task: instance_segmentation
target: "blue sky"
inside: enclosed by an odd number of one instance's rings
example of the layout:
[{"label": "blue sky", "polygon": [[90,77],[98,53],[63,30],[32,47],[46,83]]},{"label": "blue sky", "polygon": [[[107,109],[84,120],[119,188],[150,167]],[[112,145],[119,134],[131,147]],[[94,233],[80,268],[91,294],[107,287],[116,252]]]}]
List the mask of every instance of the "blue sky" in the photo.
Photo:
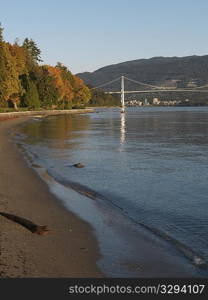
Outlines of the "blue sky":
[{"label": "blue sky", "polygon": [[7,41],[13,42],[17,36],[22,40],[26,37],[31,37],[36,41],[42,51],[42,57],[45,63],[54,65],[58,60],[69,67],[73,73],[95,70],[106,65],[136,59],[157,56],[183,56],[196,54],[201,55],[208,54],[208,20],[207,16],[208,10],[208,0],[202,0],[97,0],[31,0],[12,0],[8,1],[0,0],[0,21],[5,29],[4,36]]}]

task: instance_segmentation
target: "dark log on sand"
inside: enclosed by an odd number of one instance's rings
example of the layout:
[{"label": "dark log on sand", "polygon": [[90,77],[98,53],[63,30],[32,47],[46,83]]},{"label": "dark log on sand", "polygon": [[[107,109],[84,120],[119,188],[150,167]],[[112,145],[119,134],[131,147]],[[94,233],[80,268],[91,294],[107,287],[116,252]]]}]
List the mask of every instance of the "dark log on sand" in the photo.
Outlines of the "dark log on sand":
[{"label": "dark log on sand", "polygon": [[51,233],[51,230],[47,229],[47,226],[44,226],[38,225],[32,222],[31,221],[21,217],[15,215],[2,212],[0,212],[0,214],[8,219],[13,221],[21,225],[30,231],[30,232],[35,233],[41,235],[45,235]]}]

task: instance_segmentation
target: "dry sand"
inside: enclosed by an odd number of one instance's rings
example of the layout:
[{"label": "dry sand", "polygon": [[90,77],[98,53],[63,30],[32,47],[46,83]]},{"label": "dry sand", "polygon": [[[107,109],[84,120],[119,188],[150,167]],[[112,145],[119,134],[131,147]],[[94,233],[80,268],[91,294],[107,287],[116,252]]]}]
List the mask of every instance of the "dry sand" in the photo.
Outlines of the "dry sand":
[{"label": "dry sand", "polygon": [[61,204],[49,191],[48,187],[39,177],[34,170],[29,167],[11,137],[12,128],[26,119],[25,117],[7,121],[0,122],[0,212],[4,212],[14,214],[28,219],[40,225],[47,225],[53,232],[49,235],[39,235],[32,233],[22,226],[0,215],[0,277],[78,277],[103,277],[103,275],[96,265],[99,255],[97,243],[90,226],[73,214],[67,211]]}]

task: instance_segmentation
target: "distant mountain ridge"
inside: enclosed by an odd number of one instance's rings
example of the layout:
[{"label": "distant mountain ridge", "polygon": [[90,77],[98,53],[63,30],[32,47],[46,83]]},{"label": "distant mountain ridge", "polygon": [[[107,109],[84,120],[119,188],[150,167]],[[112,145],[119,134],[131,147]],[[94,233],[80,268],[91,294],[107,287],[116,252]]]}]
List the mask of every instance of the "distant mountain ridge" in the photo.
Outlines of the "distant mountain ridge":
[{"label": "distant mountain ridge", "polygon": [[79,77],[84,80],[84,83],[90,85],[97,86],[123,75],[132,79],[146,83],[150,84],[159,85],[176,85],[176,82],[179,87],[195,86],[200,86],[208,83],[208,55],[201,56],[193,55],[194,56],[178,57],[155,57],[147,59],[140,59],[129,61],[124,62],[103,67],[93,72],[87,72],[75,74]]}]

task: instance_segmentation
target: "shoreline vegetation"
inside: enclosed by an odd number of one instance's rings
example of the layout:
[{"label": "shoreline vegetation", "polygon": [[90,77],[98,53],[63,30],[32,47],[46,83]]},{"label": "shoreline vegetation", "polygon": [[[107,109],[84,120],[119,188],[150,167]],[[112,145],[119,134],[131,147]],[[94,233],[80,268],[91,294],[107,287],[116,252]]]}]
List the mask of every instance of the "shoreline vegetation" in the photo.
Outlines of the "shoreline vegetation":
[{"label": "shoreline vegetation", "polygon": [[9,110],[19,111],[24,110],[38,110],[42,109],[46,110],[55,109],[61,110],[68,109],[81,109],[87,106],[114,105],[120,105],[119,97],[108,95],[99,89],[95,89],[84,84],[83,80],[75,75],[63,64],[59,62],[54,66],[42,64],[41,55],[41,51],[35,42],[31,39],[25,38],[21,44],[18,39],[12,44],[4,41],[3,32],[3,28],[0,23],[0,113]]},{"label": "shoreline vegetation", "polygon": [[[72,213],[65,209],[57,198],[51,194],[48,187],[35,172],[31,167],[30,169],[11,137],[12,130],[17,126],[29,118],[22,116],[21,118],[9,120],[0,123],[0,138],[1,142],[0,153],[1,170],[0,175],[0,213],[0,229],[0,277],[16,278],[19,277],[81,277],[102,277],[104,276],[98,268],[96,262],[100,256],[96,239],[89,224],[80,219]],[[41,235],[32,233],[19,224],[5,218],[4,213],[19,216],[19,218],[28,219],[33,223],[45,226],[51,231],[49,235]]]}]

